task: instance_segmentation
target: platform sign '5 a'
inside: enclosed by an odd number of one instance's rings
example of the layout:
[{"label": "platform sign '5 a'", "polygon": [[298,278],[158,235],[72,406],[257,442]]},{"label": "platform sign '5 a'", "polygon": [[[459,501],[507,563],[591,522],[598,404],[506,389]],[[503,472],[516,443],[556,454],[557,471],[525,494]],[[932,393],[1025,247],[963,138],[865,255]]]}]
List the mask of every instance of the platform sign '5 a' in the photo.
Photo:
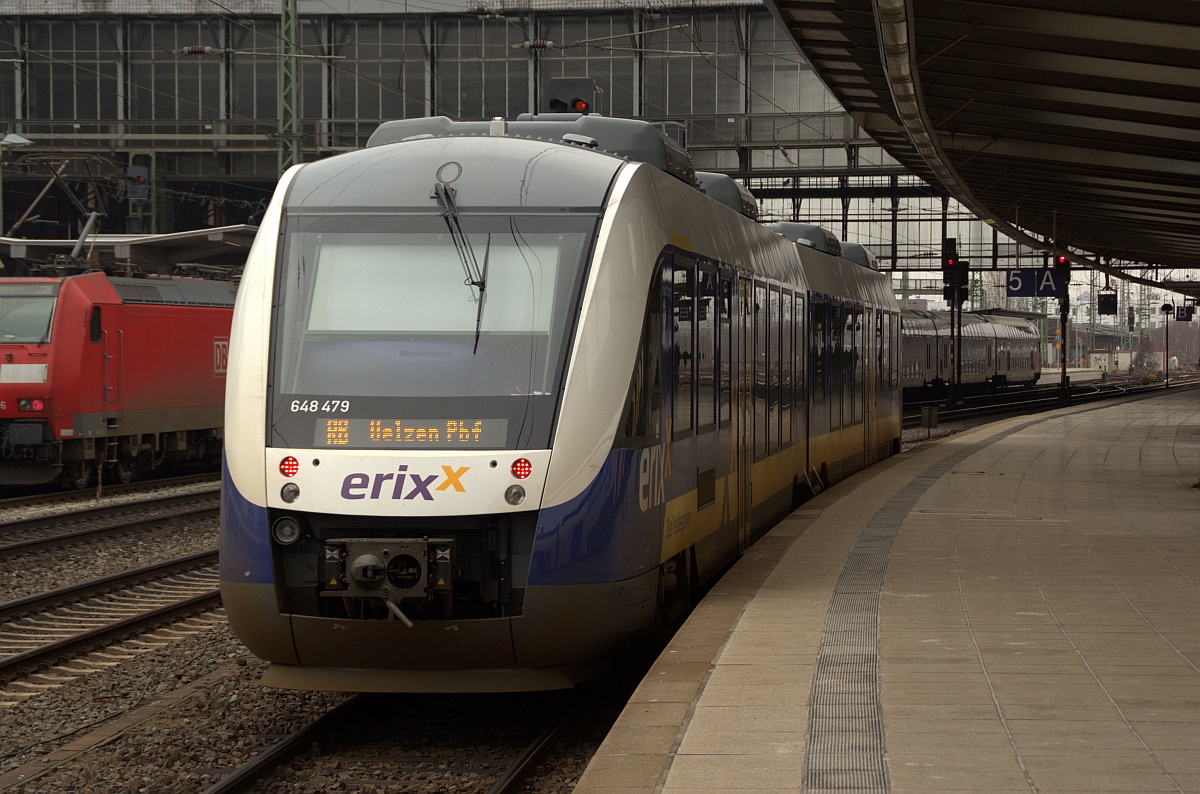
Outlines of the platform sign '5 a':
[{"label": "platform sign '5 a'", "polygon": [[1070,274],[1066,269],[1018,269],[1006,271],[1007,279],[1007,297],[1047,297],[1060,298],[1065,297]]},{"label": "platform sign '5 a'", "polygon": [[221,377],[225,376],[227,372],[229,349],[229,338],[214,338],[213,358],[214,376]]}]

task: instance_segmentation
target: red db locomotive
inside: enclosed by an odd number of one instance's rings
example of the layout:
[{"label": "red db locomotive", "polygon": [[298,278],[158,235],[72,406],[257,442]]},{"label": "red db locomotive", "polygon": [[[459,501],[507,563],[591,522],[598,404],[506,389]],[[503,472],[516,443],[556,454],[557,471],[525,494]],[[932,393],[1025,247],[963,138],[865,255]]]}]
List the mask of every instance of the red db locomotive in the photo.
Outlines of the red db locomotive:
[{"label": "red db locomotive", "polygon": [[170,460],[220,458],[226,362],[235,291],[233,282],[179,277],[113,277],[99,271],[59,277],[0,279],[0,486],[48,483],[59,478],[66,486],[83,488],[99,473],[123,483]]}]

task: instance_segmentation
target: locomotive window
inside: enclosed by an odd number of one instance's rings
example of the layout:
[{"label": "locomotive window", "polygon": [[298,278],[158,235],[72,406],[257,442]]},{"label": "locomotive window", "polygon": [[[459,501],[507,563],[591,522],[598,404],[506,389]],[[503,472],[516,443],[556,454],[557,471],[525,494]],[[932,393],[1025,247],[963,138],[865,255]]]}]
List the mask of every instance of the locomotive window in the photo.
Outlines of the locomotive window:
[{"label": "locomotive window", "polygon": [[620,447],[646,446],[658,442],[660,430],[661,406],[661,363],[662,297],[661,284],[663,267],[661,263],[652,276],[650,293],[645,314],[632,378],[621,427],[621,433],[614,445]]},{"label": "locomotive window", "polygon": [[102,330],[101,307],[95,305],[91,311],[89,323],[89,339],[91,343],[99,343],[102,338]]},{"label": "locomotive window", "polygon": [[58,284],[28,284],[19,283],[0,283],[0,343],[45,343],[50,341]]},{"label": "locomotive window", "polygon": [[753,377],[754,433],[754,455],[756,459],[763,457],[768,453],[768,391],[769,377],[768,373],[769,359],[768,343],[769,333],[769,311],[767,286],[756,283],[754,287],[754,311],[755,349]]},{"label": "locomotive window", "polygon": [[731,312],[732,301],[731,278],[720,278],[719,312],[718,359],[719,365],[719,419],[722,426],[731,421],[731,367],[732,361]]},{"label": "locomotive window", "polygon": [[717,421],[716,338],[717,324],[716,320],[717,284],[717,274],[701,269],[698,274],[698,295],[696,325],[696,363],[695,372],[697,384],[697,429],[701,431],[714,429]]},{"label": "locomotive window", "polygon": [[695,336],[695,272],[692,264],[676,260],[673,273],[672,372],[672,438],[680,438],[690,434],[693,426],[693,389],[695,358],[694,340]]}]

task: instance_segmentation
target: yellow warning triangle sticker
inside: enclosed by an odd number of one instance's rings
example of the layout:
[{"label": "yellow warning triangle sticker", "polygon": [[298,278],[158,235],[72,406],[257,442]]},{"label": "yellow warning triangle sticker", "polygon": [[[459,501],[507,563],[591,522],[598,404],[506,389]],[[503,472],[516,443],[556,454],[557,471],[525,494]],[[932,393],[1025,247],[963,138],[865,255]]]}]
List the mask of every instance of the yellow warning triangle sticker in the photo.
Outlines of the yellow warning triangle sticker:
[{"label": "yellow warning triangle sticker", "polygon": [[440,578],[439,579],[436,584],[438,585],[436,586],[444,586],[444,583],[445,585],[444,579]]},{"label": "yellow warning triangle sticker", "polygon": [[330,580],[329,584],[334,586],[338,585],[338,580],[335,578]]}]

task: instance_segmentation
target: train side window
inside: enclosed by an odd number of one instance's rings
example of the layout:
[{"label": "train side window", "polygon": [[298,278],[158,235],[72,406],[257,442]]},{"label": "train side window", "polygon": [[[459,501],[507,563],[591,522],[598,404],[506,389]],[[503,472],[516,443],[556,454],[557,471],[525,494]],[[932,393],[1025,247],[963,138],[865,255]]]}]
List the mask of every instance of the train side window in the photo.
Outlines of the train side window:
[{"label": "train side window", "polygon": [[781,387],[780,407],[781,413],[781,447],[790,446],[792,440],[791,409],[794,397],[793,392],[793,355],[792,351],[793,333],[793,296],[785,291],[781,296],[782,319],[780,335]]},{"label": "train side window", "polygon": [[853,422],[858,423],[864,420],[865,385],[864,380],[865,368],[870,359],[867,342],[870,336],[866,325],[867,321],[863,307],[857,307],[853,309],[851,327],[852,362],[851,384],[852,390]]},{"label": "train side window", "polygon": [[792,413],[793,437],[795,444],[803,441],[806,413],[803,406],[807,398],[805,388],[805,361],[806,337],[803,330],[805,311],[803,298],[798,294],[794,296],[793,309],[792,343],[793,359],[793,402],[795,409]]},{"label": "train side window", "polygon": [[894,389],[900,380],[899,356],[895,354],[900,348],[900,344],[905,341],[900,336],[900,328],[895,314],[888,314],[888,325],[890,332],[888,339],[888,389]]},{"label": "train side window", "polygon": [[811,302],[810,307],[811,317],[810,321],[812,352],[810,356],[813,370],[812,387],[812,399],[814,403],[823,403],[825,399],[826,379],[828,325],[826,315],[826,304],[822,302]]},{"label": "train side window", "polygon": [[653,445],[658,442],[660,433],[662,384],[661,379],[662,345],[662,269],[655,270],[643,323],[628,396],[621,425],[621,433],[614,445],[618,447],[636,447]]},{"label": "train side window", "polygon": [[796,404],[804,403],[805,397],[804,387],[806,382],[805,375],[805,336],[803,330],[805,306],[803,298],[798,293],[795,297],[793,319],[794,387]]},{"label": "train side window", "polygon": [[767,420],[768,416],[768,363],[769,359],[768,342],[769,335],[768,322],[769,311],[767,286],[757,283],[754,286],[754,312],[755,346],[753,373],[754,439],[754,455],[756,459],[764,457],[768,450]]},{"label": "train side window", "polygon": [[780,287],[772,286],[769,291],[770,312],[769,316],[768,369],[768,443],[771,453],[780,450],[781,431],[781,394],[782,364],[781,347],[782,305]]},{"label": "train side window", "polygon": [[672,438],[681,438],[691,434],[693,426],[693,392],[695,357],[694,343],[695,333],[695,275],[694,264],[677,260],[673,269],[672,376],[673,397],[672,402]]},{"label": "train side window", "polygon": [[719,373],[719,420],[722,427],[731,421],[731,385],[732,345],[731,326],[732,288],[731,278],[720,278],[718,351]]},{"label": "train side window", "polygon": [[830,332],[830,352],[829,371],[831,400],[830,415],[830,428],[835,429],[842,427],[842,411],[845,387],[845,376],[843,360],[846,348],[845,311],[844,307],[837,305],[831,305]]},{"label": "train side window", "polygon": [[102,339],[102,328],[101,307],[93,305],[89,322],[89,339],[91,343],[99,343]]},{"label": "train side window", "polygon": [[695,373],[697,385],[697,429],[701,432],[715,429],[717,418],[716,340],[717,332],[716,310],[717,298],[717,278],[716,273],[701,269],[698,274],[698,295],[696,325],[696,362]]},{"label": "train side window", "polygon": [[875,392],[882,392],[888,385],[890,358],[888,354],[888,337],[890,333],[890,320],[882,310],[875,310],[875,340],[874,344],[875,352]]}]

